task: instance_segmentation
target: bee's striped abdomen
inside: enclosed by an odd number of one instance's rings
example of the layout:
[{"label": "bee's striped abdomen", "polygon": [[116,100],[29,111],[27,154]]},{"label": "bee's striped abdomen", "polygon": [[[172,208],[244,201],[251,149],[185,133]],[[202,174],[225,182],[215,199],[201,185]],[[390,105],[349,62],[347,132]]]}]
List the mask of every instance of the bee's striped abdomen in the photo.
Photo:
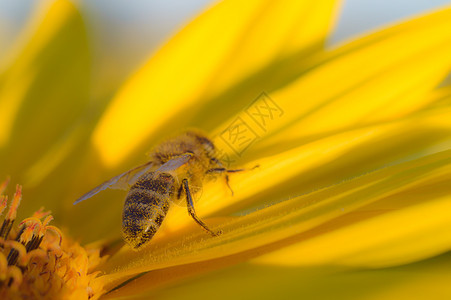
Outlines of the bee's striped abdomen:
[{"label": "bee's striped abdomen", "polygon": [[139,248],[153,237],[162,223],[168,211],[171,197],[173,196],[175,188],[175,180],[170,174],[164,173],[150,173],[141,177],[131,188],[126,198],[123,211],[123,223],[122,228],[124,239],[134,248]]}]

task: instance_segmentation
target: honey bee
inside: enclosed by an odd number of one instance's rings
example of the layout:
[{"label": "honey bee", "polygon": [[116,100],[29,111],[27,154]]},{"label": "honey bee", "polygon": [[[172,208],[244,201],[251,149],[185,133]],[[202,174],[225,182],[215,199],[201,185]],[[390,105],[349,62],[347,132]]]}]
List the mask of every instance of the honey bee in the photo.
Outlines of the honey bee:
[{"label": "honey bee", "polygon": [[204,179],[223,175],[227,185],[230,189],[228,173],[239,172],[244,169],[227,169],[215,156],[216,150],[212,141],[199,132],[189,131],[181,135],[160,144],[151,152],[149,162],[116,176],[93,189],[75,201],[74,204],[81,202],[106,189],[129,189],[123,208],[122,219],[122,234],[125,241],[134,249],[138,249],[150,241],[161,225],[172,203],[181,204],[186,201],[188,213],[196,222],[213,236],[219,235],[222,231],[212,231],[197,215],[194,208],[192,191],[200,188]]}]

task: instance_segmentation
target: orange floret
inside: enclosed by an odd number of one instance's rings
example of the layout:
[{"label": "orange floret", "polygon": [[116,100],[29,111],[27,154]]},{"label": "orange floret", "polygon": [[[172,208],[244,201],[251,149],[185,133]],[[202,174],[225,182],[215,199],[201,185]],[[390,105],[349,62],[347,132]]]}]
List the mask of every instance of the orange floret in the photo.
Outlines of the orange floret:
[{"label": "orange floret", "polygon": [[[104,293],[102,285],[92,280],[100,274],[92,271],[105,259],[100,257],[100,249],[86,249],[62,234],[61,230],[49,224],[53,219],[50,213],[41,208],[30,217],[22,220],[15,229],[13,226],[22,195],[22,188],[17,185],[15,194],[0,230],[0,299],[97,299]],[[0,194],[0,214],[5,209],[7,202],[7,197]],[[0,192],[5,191],[8,180],[0,185]]]}]

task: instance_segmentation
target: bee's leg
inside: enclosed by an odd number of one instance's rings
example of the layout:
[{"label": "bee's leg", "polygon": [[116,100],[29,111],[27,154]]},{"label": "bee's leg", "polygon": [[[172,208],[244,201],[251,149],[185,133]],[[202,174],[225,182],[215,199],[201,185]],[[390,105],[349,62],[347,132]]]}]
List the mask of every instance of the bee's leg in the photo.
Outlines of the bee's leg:
[{"label": "bee's leg", "polygon": [[182,194],[183,188],[184,190],[183,185],[181,185],[178,190],[177,195],[177,199],[180,199]]},{"label": "bee's leg", "polygon": [[[225,180],[227,185],[231,192],[232,196],[234,195],[233,189],[231,187],[229,183],[229,178],[228,173],[233,173],[245,171],[249,170],[247,169],[227,169],[223,167],[219,167],[221,168],[215,168],[207,170],[206,174],[215,172],[220,173],[225,173]],[[250,170],[256,169],[254,168],[260,167],[257,165]]]},{"label": "bee's leg", "polygon": [[234,192],[230,185],[229,181],[229,177],[227,173],[225,176],[225,178],[226,184],[230,191],[231,191],[231,195],[234,196]]},{"label": "bee's leg", "polygon": [[[216,172],[221,173],[225,172],[228,173],[232,173],[245,171],[248,169],[227,169],[222,167],[220,168],[214,168],[207,170],[206,174],[207,173],[212,173]],[[251,169],[253,169],[259,166],[256,166]]]},{"label": "bee's leg", "polygon": [[203,221],[199,219],[195,211],[192,198],[189,189],[188,180],[183,178],[182,185],[186,195],[187,204],[188,212],[193,219],[197,223],[210,233],[211,235],[216,236],[221,235],[222,231],[215,232],[208,228],[208,227]]}]

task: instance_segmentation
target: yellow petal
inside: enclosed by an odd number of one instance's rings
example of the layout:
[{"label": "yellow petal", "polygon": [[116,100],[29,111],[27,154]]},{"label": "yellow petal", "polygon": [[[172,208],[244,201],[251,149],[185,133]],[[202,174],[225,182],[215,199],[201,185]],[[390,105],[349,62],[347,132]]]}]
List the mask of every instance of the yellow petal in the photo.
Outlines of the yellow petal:
[{"label": "yellow petal", "polygon": [[437,107],[446,107],[450,106],[451,102],[451,85],[449,85],[437,89],[431,92],[428,96],[430,99],[427,101],[432,104],[431,105],[432,108]]},{"label": "yellow petal", "polygon": [[[158,129],[160,135],[176,129],[200,108],[196,104],[205,103],[212,88],[225,89],[247,74],[251,73],[269,63],[269,59],[288,54],[321,42],[330,25],[330,17],[335,1],[327,1],[326,5],[312,4],[312,11],[308,11],[311,1],[285,1],[281,2],[265,1],[240,1],[232,0],[219,3],[192,22],[171,40],[146,63],[121,89],[113,100],[94,133],[92,141],[106,165],[115,166]],[[263,48],[255,43],[255,39],[262,37]],[[176,124],[167,121],[178,115]],[[299,35],[307,30],[309,34]],[[231,63],[236,56],[237,63]],[[277,20],[277,24],[269,24]],[[249,63],[240,63],[244,60]],[[165,122],[169,123],[162,127]]]},{"label": "yellow petal", "polygon": [[[423,155],[426,149],[445,141],[450,142],[451,122],[451,108],[442,108],[395,122],[390,122],[348,131],[322,138],[274,155],[267,155],[246,164],[249,169],[258,164],[257,169],[230,175],[230,184],[234,192],[233,197],[224,183],[219,180],[205,185],[204,191],[196,205],[196,210],[200,216],[222,216],[242,210],[251,209],[263,205],[267,205],[334,184],[348,178],[352,178],[368,171],[378,169],[397,162],[401,157]],[[183,227],[192,222],[184,208],[176,208],[168,216],[163,230],[173,231]]]},{"label": "yellow petal", "polygon": [[[90,77],[90,65],[88,43],[81,17],[71,1],[59,0],[48,6],[41,8],[41,13],[30,24],[16,48],[17,54],[1,75],[0,82],[0,152],[2,171],[10,174],[20,181],[19,174],[23,174],[23,169],[28,167],[37,159],[45,154],[49,146],[63,135],[69,126],[73,125],[87,107],[89,98],[88,93]],[[31,38],[25,43],[23,38]]]},{"label": "yellow petal", "polygon": [[205,265],[201,277],[195,272],[196,277],[186,280],[183,276],[179,276],[179,271],[197,269],[202,268],[196,264],[170,269],[170,275],[175,276],[174,280],[163,278],[169,278],[169,273],[157,271],[151,272],[129,283],[124,287],[110,294],[105,298],[125,297],[133,295],[133,299],[232,299],[238,295],[244,299],[289,299],[293,298],[314,299],[340,299],[357,300],[366,299],[370,300],[387,299],[391,300],[408,299],[428,299],[432,297],[436,299],[451,299],[451,291],[449,284],[451,273],[448,267],[451,262],[450,253],[427,260],[403,266],[379,269],[344,269],[331,266],[313,267],[288,267],[266,266],[244,263],[221,270],[204,274],[210,270]]},{"label": "yellow petal", "polygon": [[[283,113],[271,118],[267,117],[265,126],[259,126],[254,119],[247,117],[249,112],[245,110],[241,115],[248,126],[261,138],[245,155],[251,156],[268,147],[279,148],[275,146],[292,141],[292,144],[301,143],[303,139],[311,139],[338,131],[401,117],[407,115],[428,105],[430,99],[424,96],[445,78],[451,65],[451,34],[451,8],[447,8],[370,35],[328,53],[321,54],[311,70],[289,85],[269,93],[270,98],[279,106]],[[232,124],[236,117],[232,117],[215,130],[216,134],[220,134]],[[270,115],[269,108],[262,107],[262,114]]]},{"label": "yellow petal", "polygon": [[[448,251],[451,247],[451,238],[448,233],[451,228],[451,221],[446,213],[451,207],[451,196],[432,200],[426,195],[422,194],[423,203],[407,208],[383,214],[357,222],[352,223],[297,244],[255,259],[254,262],[262,264],[272,264],[284,266],[308,265],[330,265],[380,267],[410,263]],[[451,180],[448,173],[447,181]],[[447,187],[441,185],[442,189]]]},{"label": "yellow petal", "polygon": [[[298,241],[321,235],[321,230],[315,234],[310,230],[316,227],[364,206],[398,193],[404,192],[419,186],[437,182],[442,178],[449,178],[451,174],[451,151],[447,151],[416,160],[401,164],[339,184],[327,189],[304,196],[288,200],[242,217],[234,218],[226,221],[222,220],[216,229],[220,228],[224,230],[224,234],[218,237],[213,238],[202,232],[191,230],[192,234],[184,236],[179,232],[156,239],[149,245],[138,253],[125,248],[109,260],[104,269],[108,275],[101,277],[111,287],[131,275],[151,270],[192,263],[236,255],[247,257],[254,255],[260,255],[266,251],[272,252],[275,248],[288,246]],[[451,248],[451,241],[442,239],[447,242],[447,246]],[[330,248],[323,251],[325,253],[335,251]],[[425,219],[423,225],[431,224]],[[447,183],[442,181],[442,185]]]},{"label": "yellow petal", "polygon": [[320,3],[313,1],[269,1],[262,10],[259,16],[254,19],[248,29],[241,34],[241,38],[237,42],[236,49],[225,59],[220,70],[210,82],[208,90],[203,97],[219,94],[247,77],[260,70],[264,66],[278,61],[291,55],[297,54],[302,49],[306,49],[303,55],[307,55],[306,51],[322,50],[325,37],[331,27],[332,15],[337,5],[335,0],[327,0]]},{"label": "yellow petal", "polygon": [[[51,145],[49,145],[49,149],[33,164],[29,166],[24,175],[24,184],[29,188],[35,187],[40,184],[49,176],[53,175],[57,168],[61,166],[62,162],[70,156],[74,160],[73,151],[81,140],[84,127],[80,126],[76,126],[75,128]],[[55,193],[56,189],[52,189],[52,193]]]}]

